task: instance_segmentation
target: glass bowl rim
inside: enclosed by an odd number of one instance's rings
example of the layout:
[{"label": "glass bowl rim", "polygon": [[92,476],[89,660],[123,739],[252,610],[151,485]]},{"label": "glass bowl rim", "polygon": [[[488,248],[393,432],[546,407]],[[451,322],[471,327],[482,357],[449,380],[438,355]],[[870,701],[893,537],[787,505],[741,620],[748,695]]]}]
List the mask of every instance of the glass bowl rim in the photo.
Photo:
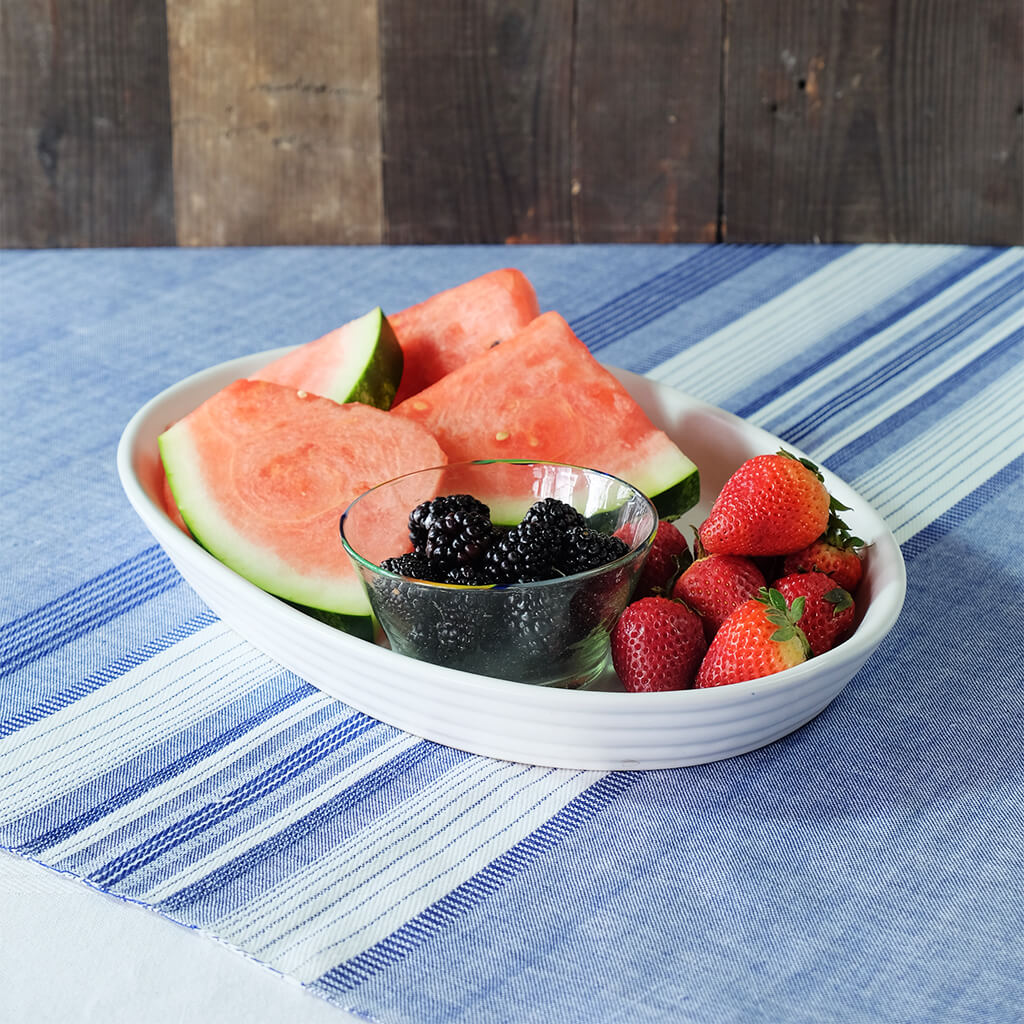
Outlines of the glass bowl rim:
[{"label": "glass bowl rim", "polygon": [[[624,564],[638,552],[652,545],[660,523],[658,511],[652,500],[633,484],[621,477],[607,471],[571,463],[562,463],[548,460],[487,458],[460,461],[427,467],[405,473],[381,482],[361,493],[348,504],[339,519],[339,530],[344,549],[357,564],[382,576],[444,591],[503,591],[511,589],[534,588],[587,580]],[[394,573],[369,560],[353,548],[345,534],[345,520],[358,502],[386,486],[422,473],[443,471],[447,469],[491,465],[528,465],[562,467],[600,476],[618,482],[642,500],[650,509],[653,521],[652,529],[642,540],[631,545],[625,554],[598,567],[573,574],[537,581],[472,585],[423,580]]]}]

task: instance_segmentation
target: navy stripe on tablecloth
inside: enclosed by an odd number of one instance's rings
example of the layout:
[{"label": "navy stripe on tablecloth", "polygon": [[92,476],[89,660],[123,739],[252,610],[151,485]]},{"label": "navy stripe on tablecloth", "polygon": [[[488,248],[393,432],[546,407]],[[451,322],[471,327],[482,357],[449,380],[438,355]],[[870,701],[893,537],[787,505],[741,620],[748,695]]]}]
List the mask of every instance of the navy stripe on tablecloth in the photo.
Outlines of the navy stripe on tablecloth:
[{"label": "navy stripe on tablecloth", "polygon": [[964,523],[979,510],[994,501],[1010,485],[1024,478],[1024,455],[1008,463],[967,496],[900,545],[905,561],[910,562]]},{"label": "navy stripe on tablecloth", "polygon": [[151,863],[168,850],[207,830],[250,806],[270,791],[281,786],[381,723],[357,712],[288,756],[276,765],[217,800],[207,804],[147,839],[144,843],[119,855],[90,874],[88,880],[102,887],[112,887],[123,881],[127,876]]},{"label": "navy stripe on tablecloth", "polygon": [[122,675],[161,652],[168,649],[183,639],[217,620],[212,610],[204,610],[161,636],[55,694],[12,715],[0,722],[0,738],[6,737],[19,730],[56,712]]},{"label": "navy stripe on tablecloth", "polygon": [[919,340],[840,393],[830,396],[828,403],[813,410],[796,422],[787,427],[787,437],[797,445],[823,422],[862,399],[866,394],[880,387],[907,370],[914,363],[926,357],[944,345],[953,342],[965,331],[1004,304],[1020,298],[1020,282],[1012,270],[1001,276],[1011,278],[951,321],[936,329],[924,332]]},{"label": "navy stripe on tablecloth", "polygon": [[605,776],[567,804],[541,826],[487,865],[484,869],[440,899],[380,942],[354,957],[333,967],[311,985],[333,995],[339,995],[351,990],[382,970],[396,963],[458,918],[509,883],[543,854],[553,849],[588,822],[609,804],[629,790],[640,778],[636,772],[614,772]]},{"label": "navy stripe on tablecloth", "polygon": [[699,250],[686,259],[584,315],[573,320],[572,325],[579,338],[593,351],[597,351],[626,334],[631,333],[661,317],[671,309],[695,298],[763,259],[779,247],[773,246],[751,246],[747,247],[719,247],[709,250]]},{"label": "navy stripe on tablecloth", "polygon": [[[61,800],[17,824],[18,831],[31,837],[19,843],[19,849],[32,855],[38,855],[172,779],[183,775],[232,743],[258,728],[315,691],[311,685],[283,671],[254,691],[245,701],[259,709],[203,742],[198,739],[217,725],[221,715],[219,711],[207,716],[154,748],[150,748],[127,764],[69,793]],[[189,751],[167,762],[169,751]],[[47,827],[54,819],[61,822],[55,827]],[[124,779],[138,779],[125,786]],[[154,763],[162,766],[153,771]],[[75,808],[88,808],[76,813]]]},{"label": "navy stripe on tablecloth", "polygon": [[176,915],[196,905],[274,858],[287,853],[288,848],[303,841],[308,835],[335,819],[343,812],[365,802],[380,799],[382,792],[429,759],[436,759],[439,772],[473,755],[426,741],[422,741],[401,751],[385,764],[379,766],[350,786],[267,840],[250,848],[240,855],[204,877],[163,899],[157,906],[162,911]]},{"label": "navy stripe on tablecloth", "polygon": [[181,583],[181,576],[159,546],[154,545],[59,596],[54,600],[6,624],[0,646],[0,677],[12,673],[74,641]]},{"label": "navy stripe on tablecloth", "polygon": [[1024,329],[1017,329],[1011,333],[934,387],[900,408],[891,415],[829,456],[828,467],[838,471],[851,460],[883,439],[892,435],[924,410],[933,405],[945,395],[954,391],[979,374],[989,369],[991,365],[1009,354],[1024,342]]},{"label": "navy stripe on tablecloth", "polygon": [[[928,302],[935,299],[957,282],[1000,255],[1001,250],[969,250],[949,265],[945,264],[935,273],[929,276],[923,289],[894,305],[879,320],[862,316],[860,330],[846,338],[842,329],[836,331],[836,341],[840,341],[842,354],[851,351],[900,321]],[[837,354],[836,345],[828,338],[820,341],[821,356],[802,362],[796,371],[755,397],[732,411],[744,418],[751,418],[759,410],[773,401],[793,391],[799,385],[822,371],[835,361]],[[1012,267],[1007,274],[1014,272]]]}]

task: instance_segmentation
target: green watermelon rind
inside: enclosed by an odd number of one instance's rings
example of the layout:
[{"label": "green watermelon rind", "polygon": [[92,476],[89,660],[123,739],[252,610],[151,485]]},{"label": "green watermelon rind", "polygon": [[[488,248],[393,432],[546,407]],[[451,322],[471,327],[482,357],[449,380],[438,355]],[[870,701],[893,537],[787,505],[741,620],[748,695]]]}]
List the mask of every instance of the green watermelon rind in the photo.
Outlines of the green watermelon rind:
[{"label": "green watermelon rind", "polygon": [[[380,306],[314,342],[295,348],[250,374],[250,379],[281,382],[281,365],[287,366],[290,372],[286,376],[288,384],[343,404],[357,402],[387,411],[392,405],[400,383],[404,367],[404,355],[396,334]],[[315,365],[327,376],[322,383],[314,375],[299,384],[293,360],[315,350]],[[317,346],[311,351],[309,345]]]},{"label": "green watermelon rind", "polygon": [[[644,491],[655,506],[660,519],[675,520],[696,506],[700,499],[700,476],[698,467],[687,458],[690,467],[681,476],[677,475],[675,482],[652,494]],[[638,484],[639,489],[643,490],[642,485]]]},{"label": "green watermelon rind", "polygon": [[[222,517],[216,514],[216,503],[206,498],[206,486],[197,468],[201,463],[185,423],[178,423],[159,436],[158,445],[170,488],[181,515],[197,543],[213,556],[251,583],[280,598],[308,609],[345,617],[370,618],[371,610],[365,588],[356,575],[349,582],[326,581],[321,585],[296,571],[263,547],[247,540]],[[191,500],[183,501],[186,494]]]},{"label": "green watermelon rind", "polygon": [[340,381],[333,393],[326,396],[340,403],[360,402],[384,410],[390,409],[401,379],[404,363],[403,352],[393,328],[379,306],[352,323],[354,328],[358,326],[360,334],[354,335],[361,344],[364,355],[361,366],[354,359],[354,365],[359,371],[343,397],[337,397],[344,388],[344,381]]}]

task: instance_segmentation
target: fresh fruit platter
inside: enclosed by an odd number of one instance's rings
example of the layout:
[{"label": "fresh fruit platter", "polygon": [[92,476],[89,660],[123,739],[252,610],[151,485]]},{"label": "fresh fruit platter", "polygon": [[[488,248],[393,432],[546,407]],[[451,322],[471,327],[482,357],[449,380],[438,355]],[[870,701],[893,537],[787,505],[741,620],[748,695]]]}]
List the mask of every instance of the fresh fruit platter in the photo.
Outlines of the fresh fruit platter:
[{"label": "fresh fruit platter", "polygon": [[[130,501],[187,581],[227,624],[301,677],[365,712],[416,734],[474,752],[538,764],[599,769],[665,767],[714,760],[765,745],[808,721],[831,701],[875,649],[898,616],[905,588],[902,560],[892,535],[867,503],[836,478],[769,434],[670,388],[599,364],[556,312],[540,313],[532,287],[521,273],[509,270],[487,274],[391,316],[376,310],[310,343],[231,361],[189,378],[148,402],[127,425],[118,452],[119,474]],[[638,584],[608,638],[608,669],[595,685],[579,690],[534,686],[404,657],[380,644],[363,581],[339,541],[339,518],[359,495],[395,477],[464,460],[540,460],[590,467],[626,480],[649,497],[661,519]],[[534,551],[482,557],[473,574],[504,564],[500,579],[469,574],[430,584],[470,591],[538,585]],[[431,574],[411,506],[400,530],[390,528],[390,576],[418,583]],[[592,570],[551,556],[542,572],[558,578]],[[622,555],[609,535],[602,558],[609,565]],[[519,527],[520,519],[503,523],[503,537]]]}]

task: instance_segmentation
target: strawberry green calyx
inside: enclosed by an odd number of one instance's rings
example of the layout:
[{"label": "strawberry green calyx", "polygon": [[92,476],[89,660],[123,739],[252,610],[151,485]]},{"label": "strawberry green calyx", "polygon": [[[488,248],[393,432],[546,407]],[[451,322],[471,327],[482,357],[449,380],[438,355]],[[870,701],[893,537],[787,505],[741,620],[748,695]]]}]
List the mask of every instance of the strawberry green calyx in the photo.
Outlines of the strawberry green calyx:
[{"label": "strawberry green calyx", "polygon": [[862,539],[852,534],[848,526],[842,518],[839,513],[846,511],[850,511],[850,507],[844,504],[830,494],[829,519],[826,529],[821,539],[827,543],[844,550],[851,550],[864,547],[865,543]]},{"label": "strawberry green calyx", "polygon": [[769,588],[761,587],[756,599],[767,607],[765,615],[768,621],[778,627],[769,639],[782,643],[798,638],[804,650],[805,658],[810,656],[810,646],[806,636],[798,624],[804,612],[805,600],[803,596],[797,597],[790,604],[782,593],[773,587]]},{"label": "strawberry green calyx", "polygon": [[784,449],[778,449],[777,455],[797,461],[815,475],[819,481],[824,482],[824,478],[818,466],[813,462],[807,458],[798,456]]},{"label": "strawberry green calyx", "polygon": [[853,607],[853,602],[852,595],[845,589],[841,587],[836,587],[822,595],[822,600],[833,606],[833,616],[837,616],[847,609]]}]

